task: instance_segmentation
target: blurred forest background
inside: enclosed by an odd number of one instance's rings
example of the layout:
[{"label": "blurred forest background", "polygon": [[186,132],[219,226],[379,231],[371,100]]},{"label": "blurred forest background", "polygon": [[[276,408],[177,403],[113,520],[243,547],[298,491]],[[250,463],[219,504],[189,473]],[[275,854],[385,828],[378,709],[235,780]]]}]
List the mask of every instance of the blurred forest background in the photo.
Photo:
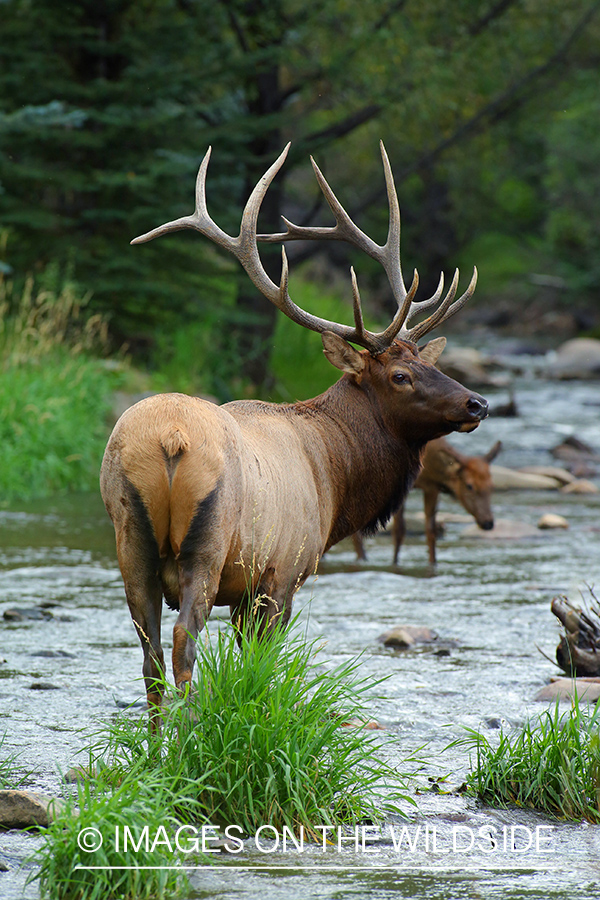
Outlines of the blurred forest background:
[{"label": "blurred forest background", "polygon": [[[28,377],[65,408],[74,406],[49,386],[48,361],[60,357],[63,384],[77,382],[87,358],[94,366],[92,381],[124,379],[122,361],[148,377],[152,388],[203,392],[223,401],[244,395],[293,400],[324,389],[336,376],[322,359],[320,339],[291,324],[256,292],[239,266],[200,236],[185,231],[133,249],[130,238],[193,210],[194,175],[207,147],[213,145],[207,188],[209,210],[222,228],[237,235],[241,210],[252,187],[290,139],[293,143],[287,163],[266,197],[259,230],[281,231],[281,213],[301,224],[333,224],[308,162],[312,153],[343,204],[364,231],[383,243],[388,215],[378,140],[384,140],[396,178],[403,220],[402,256],[406,280],[419,268],[422,297],[435,288],[440,272],[461,268],[463,290],[475,263],[480,273],[478,290],[458,328],[478,323],[520,332],[552,328],[552,314],[566,310],[572,332],[591,333],[598,324],[600,281],[600,90],[600,2],[586,0],[247,0],[4,0],[0,5],[0,313],[5,402],[0,423],[0,437],[19,435],[13,458],[22,457],[32,418],[43,419],[39,404],[28,415],[14,397]],[[335,242],[288,245],[292,296],[303,308],[339,321],[351,322],[350,263],[356,268],[367,314],[374,323],[388,323],[393,310],[385,277],[374,262]],[[57,472],[73,451],[70,431],[56,459]],[[0,496],[16,493],[7,479]],[[48,413],[54,436],[58,412]],[[271,265],[278,280],[279,249]],[[75,369],[63,374],[67,356]]]}]

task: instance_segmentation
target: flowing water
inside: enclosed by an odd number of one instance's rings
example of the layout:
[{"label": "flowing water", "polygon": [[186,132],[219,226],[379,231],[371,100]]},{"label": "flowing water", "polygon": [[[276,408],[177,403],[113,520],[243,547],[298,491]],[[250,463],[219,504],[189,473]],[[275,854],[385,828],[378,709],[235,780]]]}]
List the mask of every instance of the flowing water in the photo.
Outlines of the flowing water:
[{"label": "flowing water", "polygon": [[[532,699],[558,668],[545,655],[553,659],[560,628],[549,610],[552,597],[560,593],[577,599],[587,584],[600,584],[600,495],[566,495],[555,492],[495,493],[495,517],[535,524],[543,512],[558,512],[568,520],[570,529],[544,532],[524,541],[502,541],[463,537],[464,524],[451,524],[438,544],[438,566],[429,569],[424,537],[410,537],[403,548],[401,569],[390,568],[391,538],[384,534],[367,542],[368,563],[355,565],[351,546],[345,542],[330,552],[315,584],[305,586],[295,600],[308,634],[323,640],[322,658],[327,666],[361,653],[361,673],[389,677],[373,699],[371,713],[397,741],[397,766],[404,772],[404,758],[419,748],[428,762],[402,844],[395,849],[389,826],[381,835],[344,834],[342,842],[282,851],[265,832],[261,842],[248,842],[242,854],[192,874],[193,896],[228,898],[428,898],[586,898],[600,896],[600,826],[564,823],[520,809],[494,811],[453,790],[465,779],[469,762],[464,747],[444,748],[464,733],[464,725],[492,735],[539,713],[546,707]],[[61,773],[77,762],[90,730],[140,696],[141,651],[129,617],[115,557],[113,531],[98,497],[86,496],[31,503],[0,511],[0,733],[7,732],[3,750],[19,750],[21,764],[30,771],[29,788],[55,794],[61,791]],[[600,392],[597,384],[545,382],[528,375],[515,383],[520,419],[490,418],[475,434],[451,439],[465,452],[483,453],[500,437],[505,445],[498,462],[510,466],[554,463],[548,451],[570,433],[600,448]],[[0,859],[9,869],[0,873],[0,895],[8,900],[37,897],[36,885],[24,886],[27,868],[20,865],[40,839],[21,832],[0,833]],[[390,627],[405,623],[432,627],[440,635],[436,643],[401,652],[385,649],[376,638]],[[8,622],[1,614],[12,608],[35,608],[37,617]],[[175,614],[165,610],[164,643],[168,649]],[[448,776],[440,791],[430,790],[434,778]],[[408,508],[419,509],[422,495],[413,493]],[[497,848],[484,835],[496,828]],[[442,510],[461,511],[449,501],[442,501]]]}]

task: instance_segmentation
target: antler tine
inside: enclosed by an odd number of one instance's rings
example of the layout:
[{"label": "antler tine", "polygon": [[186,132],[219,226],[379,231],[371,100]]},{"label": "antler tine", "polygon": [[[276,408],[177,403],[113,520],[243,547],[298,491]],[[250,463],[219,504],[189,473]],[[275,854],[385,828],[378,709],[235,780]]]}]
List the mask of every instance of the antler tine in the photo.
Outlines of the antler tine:
[{"label": "antler tine", "polygon": [[353,295],[353,307],[355,326],[357,336],[366,337],[359,290],[356,276],[354,268],[352,266],[350,270]]},{"label": "antler tine", "polygon": [[476,266],[474,268],[473,275],[467,289],[458,299],[454,301],[454,297],[458,286],[459,272],[456,268],[452,283],[444,300],[435,313],[434,313],[422,322],[407,331],[407,339],[417,342],[422,337],[444,321],[446,321],[463,307],[473,294],[477,283],[478,274]]},{"label": "antler tine", "polygon": [[164,224],[144,234],[133,239],[130,243],[134,245],[143,243],[172,232],[188,228],[199,231],[219,245],[232,251],[236,243],[236,239],[230,236],[217,226],[208,214],[205,195],[205,188],[206,176],[212,149],[210,145],[200,165],[196,181],[196,208],[193,215],[183,217]]}]

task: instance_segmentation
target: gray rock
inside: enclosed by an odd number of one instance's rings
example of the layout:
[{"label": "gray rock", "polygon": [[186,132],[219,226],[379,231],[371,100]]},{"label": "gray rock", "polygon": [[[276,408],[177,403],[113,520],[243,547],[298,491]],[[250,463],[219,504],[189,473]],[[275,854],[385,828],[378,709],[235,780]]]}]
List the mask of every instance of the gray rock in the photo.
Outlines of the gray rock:
[{"label": "gray rock", "polygon": [[437,364],[441,371],[460,382],[470,386],[483,386],[506,387],[510,382],[510,377],[504,374],[490,374],[489,367],[496,365],[475,348],[463,347],[452,347],[445,349]]},{"label": "gray rock", "polygon": [[11,608],[4,611],[3,618],[7,621],[15,621],[52,619],[53,615],[49,610],[37,605],[36,607],[20,608]]},{"label": "gray rock", "polygon": [[591,494],[598,493],[599,491],[598,487],[591,481],[584,479],[579,479],[567,485],[566,485],[561,489],[561,493],[576,494]]},{"label": "gray rock", "polygon": [[553,529],[568,529],[569,525],[568,521],[563,516],[552,513],[546,513],[541,516],[537,524],[538,529],[546,530]]},{"label": "gray rock", "polygon": [[534,526],[524,522],[514,520],[502,519],[495,519],[494,527],[490,530],[486,531],[482,530],[475,524],[463,529],[460,536],[470,539],[475,539],[491,541],[496,540],[519,540],[541,536],[539,530]]},{"label": "gray rock", "polygon": [[548,363],[547,370],[549,377],[559,379],[589,379],[600,378],[600,340],[589,338],[575,338],[566,342],[559,347],[553,359]]},{"label": "gray rock", "polygon": [[554,466],[530,466],[526,467],[521,467],[518,471],[523,473],[539,475],[554,479],[563,485],[569,484],[577,480],[575,476],[566,469]]},{"label": "gray rock", "polygon": [[0,790],[0,827],[7,829],[14,828],[24,828],[35,826],[47,827],[65,805],[59,799],[38,793],[20,790]]},{"label": "gray rock", "polygon": [[540,474],[515,470],[494,464],[490,465],[493,486],[494,490],[557,490],[561,487],[561,482],[555,478]]},{"label": "gray rock", "polygon": [[535,695],[534,700],[542,702],[559,700],[572,701],[576,695],[579,701],[584,701],[588,703],[596,702],[600,697],[600,678],[557,678],[552,680],[550,684],[546,685]]},{"label": "gray rock", "polygon": [[431,643],[437,640],[438,636],[436,632],[424,626],[418,626],[404,625],[395,627],[378,636],[378,641],[389,647],[403,648],[407,648],[417,643]]}]

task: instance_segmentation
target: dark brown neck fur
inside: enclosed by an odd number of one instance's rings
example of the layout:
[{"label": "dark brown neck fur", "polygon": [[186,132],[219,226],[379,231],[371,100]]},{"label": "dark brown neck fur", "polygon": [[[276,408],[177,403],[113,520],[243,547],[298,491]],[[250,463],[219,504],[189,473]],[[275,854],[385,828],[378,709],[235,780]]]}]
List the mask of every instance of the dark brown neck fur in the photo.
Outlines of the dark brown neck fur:
[{"label": "dark brown neck fur", "polygon": [[344,376],[323,394],[311,400],[297,403],[287,408],[312,420],[312,424],[317,428],[327,451],[331,468],[328,477],[335,490],[335,512],[326,549],[345,537],[359,530],[372,533],[385,524],[406,496],[419,472],[422,443],[410,444],[398,435],[393,435],[385,426],[374,391],[363,388],[348,376]]}]

